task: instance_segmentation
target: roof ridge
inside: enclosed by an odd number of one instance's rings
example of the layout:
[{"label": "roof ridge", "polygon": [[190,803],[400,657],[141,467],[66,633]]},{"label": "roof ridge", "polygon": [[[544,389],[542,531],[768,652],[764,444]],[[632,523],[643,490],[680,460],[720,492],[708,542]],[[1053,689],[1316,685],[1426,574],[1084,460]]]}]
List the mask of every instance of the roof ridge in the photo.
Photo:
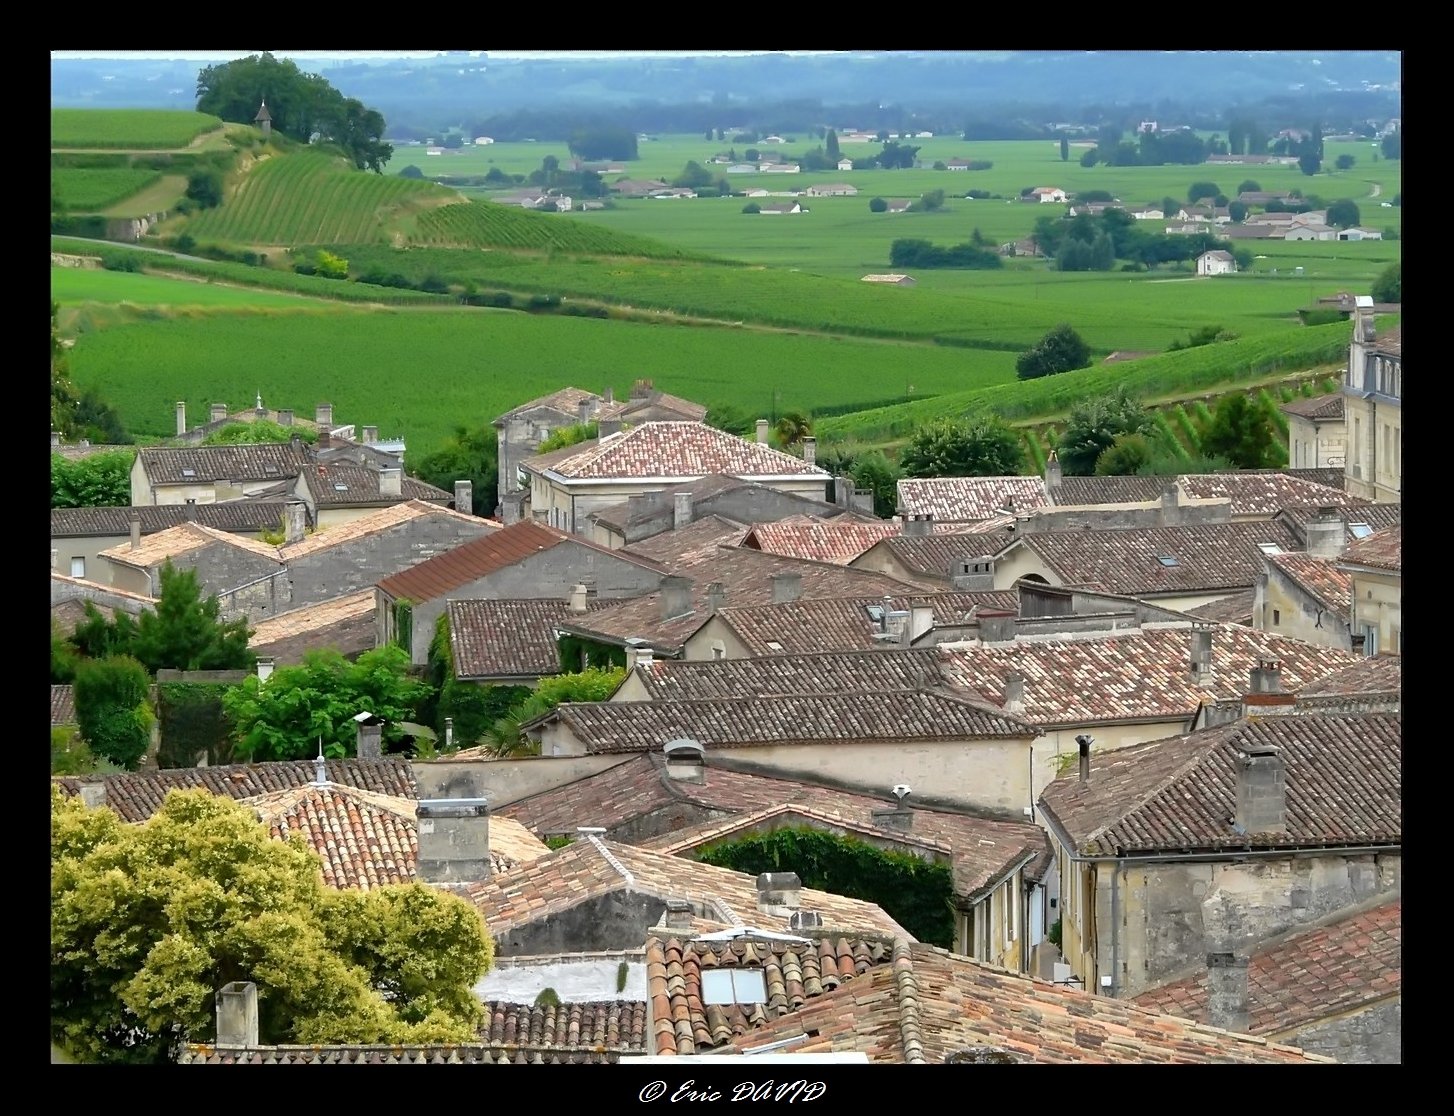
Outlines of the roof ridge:
[{"label": "roof ridge", "polygon": [[923,1044],[923,1035],[919,1005],[920,990],[913,968],[912,955],[908,939],[898,938],[894,940],[892,964],[895,986],[895,995],[899,1010],[899,1027],[905,1062],[911,1064],[923,1064],[927,1062]]},{"label": "roof ridge", "polygon": [[586,834],[587,838],[608,862],[624,879],[628,888],[635,889],[636,882],[630,871],[624,865],[595,834]]}]

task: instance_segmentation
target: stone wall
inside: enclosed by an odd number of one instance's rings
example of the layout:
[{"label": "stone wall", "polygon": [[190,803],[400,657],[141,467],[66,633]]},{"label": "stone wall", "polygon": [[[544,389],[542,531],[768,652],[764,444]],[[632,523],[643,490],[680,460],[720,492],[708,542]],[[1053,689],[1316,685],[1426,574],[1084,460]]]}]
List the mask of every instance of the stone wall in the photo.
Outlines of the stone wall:
[{"label": "stone wall", "polygon": [[649,931],[667,910],[665,900],[629,890],[623,878],[620,891],[586,901],[559,913],[545,916],[526,925],[496,933],[497,955],[502,957],[579,952],[586,953],[640,949]]},{"label": "stone wall", "polygon": [[1330,1057],[1341,1063],[1358,1064],[1401,1064],[1401,996],[1379,1003],[1365,1010],[1326,1020],[1277,1036],[1276,1041],[1298,1047],[1311,1053]]},{"label": "stone wall", "polygon": [[[483,519],[465,520],[450,514],[417,518],[383,531],[299,556],[288,561],[295,607],[327,601],[373,586],[379,581],[498,529]],[[326,530],[312,537],[318,540],[327,539]],[[428,638],[434,633],[431,625]]]}]

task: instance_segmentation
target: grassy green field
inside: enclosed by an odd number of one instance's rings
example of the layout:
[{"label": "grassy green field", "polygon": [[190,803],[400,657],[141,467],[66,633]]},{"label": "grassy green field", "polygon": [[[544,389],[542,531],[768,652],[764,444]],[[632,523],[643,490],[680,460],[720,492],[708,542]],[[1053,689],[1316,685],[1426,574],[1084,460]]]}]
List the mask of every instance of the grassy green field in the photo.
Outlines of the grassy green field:
[{"label": "grassy green field", "polygon": [[51,148],[158,149],[184,148],[203,134],[222,128],[223,122],[215,116],[185,110],[129,110],[51,109]]},{"label": "grassy green field", "polygon": [[210,282],[104,270],[52,267],[51,272],[51,298],[65,306],[88,304],[127,304],[154,309],[221,308],[229,309],[310,308],[316,310],[331,307],[327,301],[302,295],[252,289]]},{"label": "grassy green field", "polygon": [[52,170],[52,188],[67,211],[75,213],[98,212],[149,187],[160,180],[162,176],[158,171],[140,168],[83,169],[56,168]]}]

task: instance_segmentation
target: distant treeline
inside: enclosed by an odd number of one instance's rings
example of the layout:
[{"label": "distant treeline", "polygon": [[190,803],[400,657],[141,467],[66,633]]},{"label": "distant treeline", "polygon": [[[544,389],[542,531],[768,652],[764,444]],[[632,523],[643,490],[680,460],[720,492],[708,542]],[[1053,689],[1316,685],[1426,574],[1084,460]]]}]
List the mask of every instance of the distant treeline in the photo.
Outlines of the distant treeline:
[{"label": "distant treeline", "polygon": [[995,250],[965,243],[949,247],[938,247],[923,239],[897,239],[891,244],[890,265],[896,267],[924,269],[995,269],[1003,267],[1003,262]]}]

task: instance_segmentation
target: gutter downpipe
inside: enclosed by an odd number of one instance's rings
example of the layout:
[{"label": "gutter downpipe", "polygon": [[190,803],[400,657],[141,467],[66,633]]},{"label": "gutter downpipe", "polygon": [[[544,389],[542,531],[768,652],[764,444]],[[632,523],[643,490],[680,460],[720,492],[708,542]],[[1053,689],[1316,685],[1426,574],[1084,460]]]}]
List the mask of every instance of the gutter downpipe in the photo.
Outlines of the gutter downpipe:
[{"label": "gutter downpipe", "polygon": [[1111,982],[1107,994],[1114,998],[1119,988],[1118,974],[1119,970],[1119,927],[1120,923],[1119,904],[1119,880],[1125,865],[1124,860],[1116,860],[1113,872],[1111,894],[1111,968],[1110,976]]}]

